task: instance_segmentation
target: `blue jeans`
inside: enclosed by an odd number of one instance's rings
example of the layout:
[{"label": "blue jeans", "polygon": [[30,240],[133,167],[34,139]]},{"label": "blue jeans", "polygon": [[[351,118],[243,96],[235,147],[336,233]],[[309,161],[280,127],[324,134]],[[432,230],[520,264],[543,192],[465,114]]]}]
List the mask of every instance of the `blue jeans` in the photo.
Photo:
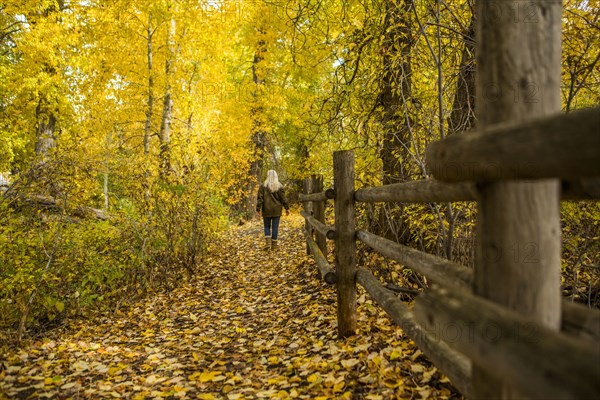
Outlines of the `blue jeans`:
[{"label": "blue jeans", "polygon": [[277,240],[278,236],[278,230],[280,219],[280,217],[263,217],[264,229],[264,233],[266,237],[271,236],[273,240]]}]

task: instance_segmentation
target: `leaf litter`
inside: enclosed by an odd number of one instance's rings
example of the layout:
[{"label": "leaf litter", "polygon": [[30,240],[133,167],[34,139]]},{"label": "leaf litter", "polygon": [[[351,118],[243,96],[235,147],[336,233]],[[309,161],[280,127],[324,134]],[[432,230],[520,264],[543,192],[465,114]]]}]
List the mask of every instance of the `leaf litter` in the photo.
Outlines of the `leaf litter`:
[{"label": "leaf litter", "polygon": [[279,250],[270,254],[263,250],[262,232],[259,220],[231,229],[199,266],[195,277],[171,292],[156,294],[113,314],[94,317],[90,320],[72,320],[63,332],[0,356],[0,398],[26,398],[237,399],[395,399],[462,398],[445,377],[440,373],[360,287],[358,299],[358,331],[356,336],[343,340],[337,340],[335,289],[318,280],[316,266],[306,253],[301,228],[304,219],[294,214],[282,221]]}]

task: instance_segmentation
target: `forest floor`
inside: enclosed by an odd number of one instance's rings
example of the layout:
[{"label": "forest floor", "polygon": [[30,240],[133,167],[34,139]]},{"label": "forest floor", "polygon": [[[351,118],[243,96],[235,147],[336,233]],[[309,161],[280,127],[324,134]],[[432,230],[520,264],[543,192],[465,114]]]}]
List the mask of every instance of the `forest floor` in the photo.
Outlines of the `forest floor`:
[{"label": "forest floor", "polygon": [[50,333],[47,338],[33,341],[12,353],[0,355],[0,398],[123,398],[144,399],[167,398],[230,399],[260,398],[393,399],[460,398],[447,380],[368,297],[363,291],[359,291],[358,335],[345,340],[337,340],[334,288],[317,279],[316,266],[306,254],[301,229],[303,219],[296,215],[283,218],[280,230],[280,249],[275,253],[266,253],[263,248],[261,223],[257,220],[240,227],[232,228],[199,267],[196,277],[168,293],[156,294],[123,310],[89,319],[72,320],[59,332]]}]

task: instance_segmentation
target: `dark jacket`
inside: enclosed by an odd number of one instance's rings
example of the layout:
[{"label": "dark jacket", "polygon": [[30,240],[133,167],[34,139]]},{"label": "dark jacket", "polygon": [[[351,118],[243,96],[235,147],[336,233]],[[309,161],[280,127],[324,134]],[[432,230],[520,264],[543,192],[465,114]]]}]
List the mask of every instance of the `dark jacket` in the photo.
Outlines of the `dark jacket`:
[{"label": "dark jacket", "polygon": [[280,217],[282,214],[282,207],[289,211],[289,206],[283,188],[280,189],[276,192],[272,192],[262,184],[258,193],[256,212],[262,212],[263,217]]}]

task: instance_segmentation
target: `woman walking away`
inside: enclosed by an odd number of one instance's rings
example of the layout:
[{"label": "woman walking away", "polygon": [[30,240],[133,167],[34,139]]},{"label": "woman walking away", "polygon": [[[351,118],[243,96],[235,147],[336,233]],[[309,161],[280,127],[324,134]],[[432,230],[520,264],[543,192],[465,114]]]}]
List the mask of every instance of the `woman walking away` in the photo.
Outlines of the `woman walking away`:
[{"label": "woman walking away", "polygon": [[277,173],[273,170],[269,170],[267,174],[267,178],[259,189],[258,193],[257,206],[256,211],[262,214],[264,225],[265,242],[267,251],[278,247],[278,229],[283,207],[286,209],[286,215],[289,215],[289,206],[287,202],[282,184],[279,182]]}]

